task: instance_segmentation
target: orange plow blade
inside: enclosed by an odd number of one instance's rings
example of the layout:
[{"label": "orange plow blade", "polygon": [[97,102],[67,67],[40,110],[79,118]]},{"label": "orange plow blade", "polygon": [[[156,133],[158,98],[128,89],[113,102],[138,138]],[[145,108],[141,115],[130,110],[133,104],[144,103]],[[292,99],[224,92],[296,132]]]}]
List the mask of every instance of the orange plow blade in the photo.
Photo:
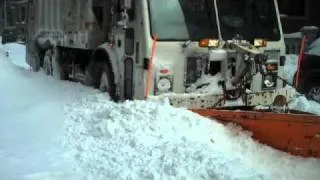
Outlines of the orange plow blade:
[{"label": "orange plow blade", "polygon": [[268,112],[246,111],[233,111],[227,110],[205,109],[190,109],[195,113],[199,114],[203,116],[213,118],[223,123],[235,123],[243,127],[244,129],[252,132],[255,139],[262,143],[279,150],[287,152],[291,154],[306,157],[313,157],[320,158],[320,116],[318,116],[307,114],[296,114],[278,113]]}]

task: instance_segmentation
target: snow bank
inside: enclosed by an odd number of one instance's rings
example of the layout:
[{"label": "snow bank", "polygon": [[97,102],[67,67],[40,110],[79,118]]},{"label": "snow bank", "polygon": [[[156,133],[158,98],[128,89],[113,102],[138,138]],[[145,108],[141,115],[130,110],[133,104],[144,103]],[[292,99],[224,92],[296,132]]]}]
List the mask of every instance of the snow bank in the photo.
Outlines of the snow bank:
[{"label": "snow bank", "polygon": [[65,127],[65,133],[64,143],[70,151],[65,157],[73,159],[74,163],[73,167],[82,174],[84,179],[155,179],[232,179],[288,179],[292,180],[299,179],[317,180],[320,175],[320,160],[293,157],[257,143],[252,140],[249,133],[242,132],[239,128],[232,126],[226,127],[218,123],[185,110],[171,107],[167,101],[130,101],[120,104],[116,104],[109,101],[102,95],[93,95],[68,106],[65,109],[67,119]]},{"label": "snow bank", "polygon": [[0,48],[0,112],[1,116],[0,121],[0,180],[42,180],[47,179],[54,180],[68,180],[77,179],[69,168],[68,162],[61,155],[64,150],[58,138],[62,133],[64,120],[63,111],[63,103],[69,103],[83,96],[97,92],[94,90],[76,83],[57,81],[40,73],[33,73],[23,68],[15,66],[12,61],[21,65],[25,60],[22,55],[23,51],[14,51],[18,49],[12,49],[14,54],[17,59],[8,59],[5,55],[4,50]]},{"label": "snow bank", "polygon": [[296,98],[294,101],[289,104],[289,108],[295,110],[297,110],[301,111],[315,114],[320,116],[320,104],[314,101],[310,100],[309,100],[304,96],[303,96]]},{"label": "snow bank", "polygon": [[297,69],[298,59],[298,55],[294,54],[287,54],[286,56],[286,60],[284,68],[284,72],[285,78],[290,84],[293,84],[294,76],[295,72],[296,74]]},{"label": "snow bank", "polygon": [[26,55],[25,45],[16,43],[9,43],[4,45],[3,44],[2,49],[9,53],[9,59],[17,66],[22,67],[20,68],[30,69],[30,66],[26,63],[26,59],[25,55]]},{"label": "snow bank", "polygon": [[[301,95],[301,96],[297,98],[292,102],[289,104],[289,108],[293,110],[296,110],[311,113],[318,115],[320,115],[320,104],[314,101],[310,100],[309,100],[303,95]],[[286,55],[286,63],[284,67],[285,77],[289,83],[293,84],[294,76],[297,70],[298,59],[298,55],[293,54],[290,54]],[[293,88],[290,86],[288,86],[288,88]]]}]

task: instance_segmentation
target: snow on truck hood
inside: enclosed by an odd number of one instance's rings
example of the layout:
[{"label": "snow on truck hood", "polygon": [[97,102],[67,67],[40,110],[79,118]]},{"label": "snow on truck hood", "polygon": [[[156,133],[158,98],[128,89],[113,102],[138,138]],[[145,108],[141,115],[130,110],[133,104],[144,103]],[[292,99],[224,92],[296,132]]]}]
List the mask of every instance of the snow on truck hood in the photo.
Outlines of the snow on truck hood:
[{"label": "snow on truck hood", "polygon": [[86,179],[157,179],[252,179],[317,179],[320,175],[320,161],[312,159],[306,159],[290,156],[285,153],[277,151],[256,142],[251,138],[249,133],[243,131],[237,127],[231,125],[227,127],[215,121],[200,116],[186,110],[170,106],[168,100],[157,101],[153,100],[145,101],[129,101],[119,104],[108,101],[102,95],[92,95],[65,107],[66,122],[64,143],[69,150],[67,157],[73,159],[74,167],[83,174]]},{"label": "snow on truck hood", "polygon": [[217,74],[213,76],[209,75],[203,75],[194,83],[187,89],[188,94],[189,93],[200,93],[208,94],[206,93],[218,94],[222,94],[223,92],[223,91],[222,87],[218,85],[218,82],[223,79],[220,73]]}]

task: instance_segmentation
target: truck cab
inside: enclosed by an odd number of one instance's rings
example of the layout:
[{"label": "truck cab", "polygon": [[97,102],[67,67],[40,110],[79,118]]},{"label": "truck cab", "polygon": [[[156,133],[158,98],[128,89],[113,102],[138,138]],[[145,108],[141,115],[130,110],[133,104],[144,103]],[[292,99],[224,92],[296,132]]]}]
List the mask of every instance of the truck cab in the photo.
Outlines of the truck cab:
[{"label": "truck cab", "polygon": [[[139,99],[143,97],[144,88],[146,84],[146,67],[151,53],[152,45],[156,35],[156,49],[153,67],[153,82],[151,83],[150,94],[156,95],[169,92],[178,93],[186,93],[186,89],[199,78],[204,73],[202,68],[208,64],[208,60],[205,56],[209,51],[205,48],[199,47],[199,41],[206,38],[219,40],[221,49],[225,41],[232,40],[237,34],[253,44],[256,39],[262,39],[267,41],[267,46],[259,47],[268,57],[267,63],[272,65],[272,72],[265,76],[258,74],[253,77],[253,81],[251,87],[251,91],[259,91],[282,88],[284,83],[278,77],[283,77],[283,72],[285,48],[281,24],[276,0],[260,0],[256,1],[244,0],[200,0],[196,1],[192,0],[173,0],[167,1],[147,0],[135,1],[135,14],[124,31],[126,47],[125,52],[125,59],[133,63],[128,63],[133,66],[133,79],[128,81],[133,81],[133,88],[132,96]],[[266,78],[274,82],[272,86],[268,87],[263,83]],[[211,62],[211,66],[222,66],[217,62]],[[214,75],[217,72],[210,72]],[[216,69],[220,68],[211,68],[211,70]],[[120,34],[115,32],[116,36]]]}]

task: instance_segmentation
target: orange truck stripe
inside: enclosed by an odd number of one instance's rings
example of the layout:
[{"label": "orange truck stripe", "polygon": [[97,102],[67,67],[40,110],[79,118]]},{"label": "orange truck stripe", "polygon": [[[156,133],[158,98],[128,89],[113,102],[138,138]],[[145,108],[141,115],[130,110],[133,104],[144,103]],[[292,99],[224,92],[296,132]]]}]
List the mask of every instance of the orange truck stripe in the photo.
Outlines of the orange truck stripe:
[{"label": "orange truck stripe", "polygon": [[156,46],[157,38],[157,34],[155,34],[154,37],[152,48],[151,56],[150,57],[148,67],[148,72],[147,83],[145,91],[145,98],[147,99],[149,94],[149,90],[152,77],[152,69],[153,61],[155,54]]},{"label": "orange truck stripe", "polygon": [[299,84],[300,71],[302,59],[303,59],[304,48],[306,39],[306,36],[304,35],[301,42],[300,50],[298,60],[297,74],[296,76],[295,87],[297,88]]}]

